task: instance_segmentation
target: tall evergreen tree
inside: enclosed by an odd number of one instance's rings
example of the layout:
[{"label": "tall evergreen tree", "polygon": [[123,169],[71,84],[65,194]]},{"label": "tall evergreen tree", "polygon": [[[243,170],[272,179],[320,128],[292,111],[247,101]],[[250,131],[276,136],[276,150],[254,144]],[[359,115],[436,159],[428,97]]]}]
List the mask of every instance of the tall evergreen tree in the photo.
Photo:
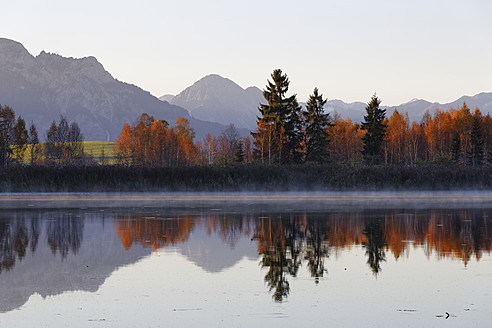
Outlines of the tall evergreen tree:
[{"label": "tall evergreen tree", "polygon": [[330,125],[330,119],[329,114],[324,114],[324,106],[327,100],[323,99],[323,95],[318,93],[318,89],[316,87],[310,96],[306,106],[306,111],[303,112],[305,128],[305,133],[306,155],[305,160],[309,162],[314,162],[321,163],[328,159],[329,154],[327,148],[329,144],[328,133],[327,129]]},{"label": "tall evergreen tree", "polygon": [[262,159],[266,159],[269,165],[274,162],[285,163],[296,161],[300,161],[301,156],[299,146],[301,135],[301,130],[300,107],[297,102],[296,95],[286,97],[289,85],[289,81],[287,75],[282,73],[281,69],[275,69],[271,75],[272,81],[268,81],[266,89],[262,92],[267,104],[260,104],[259,111],[261,116],[257,117],[257,131],[252,133],[257,157]]},{"label": "tall evergreen tree", "polygon": [[18,163],[22,163],[24,160],[24,156],[28,141],[28,133],[24,119],[20,116],[19,116],[16,123],[14,127],[14,144],[15,158]]},{"label": "tall evergreen tree", "polygon": [[15,113],[10,107],[6,106],[2,107],[0,104],[0,166],[4,166],[8,165],[11,161],[12,154],[12,150],[10,146],[13,144],[14,140]]},{"label": "tall evergreen tree", "polygon": [[473,120],[471,134],[470,138],[471,148],[468,154],[469,161],[470,165],[482,165],[484,157],[483,142],[483,136],[481,122],[481,115],[474,115]]},{"label": "tall evergreen tree", "polygon": [[371,99],[366,108],[367,115],[364,116],[364,121],[361,125],[362,129],[366,131],[362,140],[364,145],[362,152],[364,160],[367,164],[378,164],[381,160],[381,145],[385,137],[387,125],[383,122],[385,117],[386,110],[379,107],[381,100],[374,94]]},{"label": "tall evergreen tree", "polygon": [[453,134],[453,138],[452,142],[451,149],[452,160],[457,163],[460,162],[461,156],[461,138],[459,132],[455,131]]},{"label": "tall evergreen tree", "polygon": [[35,165],[38,160],[41,156],[41,152],[42,150],[40,146],[37,144],[39,144],[39,140],[37,130],[34,124],[35,123],[32,123],[29,129],[29,137],[28,142],[30,145],[30,149],[31,165]]},{"label": "tall evergreen tree", "polygon": [[239,163],[243,163],[244,161],[244,155],[243,144],[242,140],[239,140],[239,142],[237,144],[235,152],[235,162]]}]

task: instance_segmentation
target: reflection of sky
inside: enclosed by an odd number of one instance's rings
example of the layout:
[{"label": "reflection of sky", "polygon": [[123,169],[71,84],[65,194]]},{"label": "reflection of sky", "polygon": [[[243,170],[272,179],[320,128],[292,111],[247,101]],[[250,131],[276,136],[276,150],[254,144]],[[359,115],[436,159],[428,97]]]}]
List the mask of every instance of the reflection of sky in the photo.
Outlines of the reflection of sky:
[{"label": "reflection of sky", "polygon": [[208,273],[176,251],[160,251],[144,258],[135,264],[117,269],[95,293],[81,292],[68,292],[43,300],[36,294],[19,310],[0,315],[2,326],[38,326],[61,327],[69,323],[73,327],[99,326],[104,327],[159,327],[199,327],[268,326],[303,325],[307,322],[331,323],[335,326],[395,327],[404,322],[407,326],[423,327],[443,325],[446,318],[435,317],[449,312],[452,316],[445,322],[447,327],[486,326],[489,322],[489,310],[492,303],[492,296],[486,287],[492,284],[492,263],[490,255],[485,255],[480,262],[473,261],[465,268],[461,262],[448,259],[436,261],[434,257],[427,258],[422,248],[411,249],[409,257],[403,256],[397,261],[390,255],[382,265],[382,274],[375,277],[367,265],[363,247],[357,246],[339,252],[337,258],[331,257],[324,262],[328,272],[316,286],[306,267],[302,267],[297,278],[289,277],[291,293],[284,303],[274,303],[263,280],[265,269],[259,269],[259,260],[243,259],[230,268],[219,273]]}]

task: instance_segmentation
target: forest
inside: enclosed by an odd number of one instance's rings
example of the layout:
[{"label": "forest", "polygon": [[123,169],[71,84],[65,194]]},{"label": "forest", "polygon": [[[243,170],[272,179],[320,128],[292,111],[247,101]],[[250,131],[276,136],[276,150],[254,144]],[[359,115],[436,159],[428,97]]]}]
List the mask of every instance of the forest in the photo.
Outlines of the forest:
[{"label": "forest", "polygon": [[477,107],[473,111],[464,103],[461,108],[426,112],[420,122],[409,122],[408,113],[401,113],[395,108],[390,117],[380,106],[381,100],[374,94],[367,105],[363,123],[342,120],[337,112],[333,117],[324,111],[326,100],[316,87],[304,107],[299,105],[295,94],[288,96],[289,78],[278,68],[272,73],[263,93],[265,101],[259,104],[256,129],[249,136],[241,137],[233,124],[216,136],[208,135],[202,140],[195,139],[195,132],[186,118],[178,117],[173,127],[167,122],[143,113],[135,122],[125,124],[114,145],[114,159],[110,162],[103,157],[98,160],[84,152],[84,138],[76,122],[69,123],[62,115],[58,123],[54,121],[45,133],[45,142],[41,143],[34,122],[28,128],[20,115],[16,119],[14,109],[0,105],[0,191],[132,191],[207,190],[258,190],[423,189],[489,189],[492,185],[492,119],[490,114],[483,115]]}]

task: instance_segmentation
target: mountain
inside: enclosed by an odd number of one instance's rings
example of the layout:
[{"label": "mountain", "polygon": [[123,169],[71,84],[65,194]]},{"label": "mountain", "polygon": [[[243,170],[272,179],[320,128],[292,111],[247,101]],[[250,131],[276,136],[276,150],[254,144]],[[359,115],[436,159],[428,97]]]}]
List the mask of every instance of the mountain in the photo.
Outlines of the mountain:
[{"label": "mountain", "polygon": [[[265,102],[262,92],[258,87],[251,87],[244,89],[231,80],[215,74],[211,74],[202,78],[176,96],[166,95],[159,98],[170,103],[187,109],[192,117],[215,122],[226,125],[233,122],[236,127],[243,127],[253,131],[256,126],[256,118],[259,114],[258,109],[259,104]],[[448,104],[433,103],[420,99],[414,99],[408,102],[395,106],[381,106],[387,110],[387,116],[391,116],[395,108],[400,112],[408,112],[410,121],[420,121],[427,110],[433,114],[437,108],[444,110],[460,108],[465,101],[469,108],[473,110],[477,107],[485,114],[492,113],[492,93],[481,93],[474,96],[464,96]],[[367,104],[363,102],[346,103],[338,99],[327,100],[325,111],[330,113],[333,119],[336,112],[340,118],[345,119],[349,118],[354,122],[362,122],[366,113],[365,108]],[[305,102],[299,104],[305,107]]]},{"label": "mountain", "polygon": [[256,115],[258,115],[258,107],[260,102],[264,101],[262,91],[256,87],[251,87],[244,89],[234,82],[228,79],[215,74],[211,74],[202,78],[170,100],[168,100],[170,103],[187,109],[191,116],[200,119],[213,121],[221,124],[228,125],[232,123],[237,127],[252,130],[256,127]]},{"label": "mountain", "polygon": [[76,59],[63,57],[59,55],[42,52],[36,57],[32,56],[21,43],[0,37],[0,104],[12,107],[17,115],[21,115],[29,126],[33,121],[38,129],[38,133],[42,139],[51,122],[59,119],[60,115],[65,115],[69,121],[77,121],[86,140],[104,140],[113,141],[120,134],[125,122],[133,122],[144,112],[158,119],[163,119],[173,125],[178,115],[190,120],[191,125],[195,130],[197,137],[202,138],[208,131],[215,135],[227,127],[214,123],[193,119],[185,109],[162,101],[136,86],[116,80],[94,57]]},{"label": "mountain", "polygon": [[360,102],[346,103],[337,99],[329,100],[325,105],[324,109],[331,114],[331,117],[333,120],[335,112],[343,119],[350,119],[354,122],[361,122],[365,113],[365,108],[367,104]]},{"label": "mountain", "polygon": [[158,98],[160,99],[158,100],[170,102],[175,96],[175,95],[170,94],[166,94],[164,95]]},{"label": "mountain", "polygon": [[[445,110],[454,109],[458,109],[462,107],[465,102],[472,111],[476,108],[479,108],[481,112],[485,115],[492,112],[492,92],[488,93],[482,93],[472,96],[464,96],[450,103],[441,104],[436,102],[432,103],[428,101],[420,99],[414,99],[406,103],[395,106],[382,106],[382,108],[387,109],[386,114],[388,117],[392,115],[394,110],[396,109],[401,113],[408,113],[410,122],[420,122],[426,111],[433,115],[436,109]],[[325,110],[332,113],[337,112],[344,119],[350,118],[354,122],[362,122],[365,111],[366,103],[358,102],[347,104],[339,100],[329,100],[325,106]]]}]

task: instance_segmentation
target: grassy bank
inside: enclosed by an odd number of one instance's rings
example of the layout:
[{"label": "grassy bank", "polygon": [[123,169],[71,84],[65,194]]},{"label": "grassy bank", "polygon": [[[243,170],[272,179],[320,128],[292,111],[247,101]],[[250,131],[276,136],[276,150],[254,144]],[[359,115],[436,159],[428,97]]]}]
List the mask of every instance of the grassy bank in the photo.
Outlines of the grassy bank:
[{"label": "grassy bank", "polygon": [[124,167],[118,166],[97,166],[75,167],[16,166],[0,169],[0,192],[74,192],[115,191],[231,191],[344,190],[417,190],[492,189],[492,166],[472,167],[445,164],[425,164],[416,166],[364,166],[332,165],[274,166],[267,167],[251,165],[231,167],[202,167],[198,166],[175,168]]}]

